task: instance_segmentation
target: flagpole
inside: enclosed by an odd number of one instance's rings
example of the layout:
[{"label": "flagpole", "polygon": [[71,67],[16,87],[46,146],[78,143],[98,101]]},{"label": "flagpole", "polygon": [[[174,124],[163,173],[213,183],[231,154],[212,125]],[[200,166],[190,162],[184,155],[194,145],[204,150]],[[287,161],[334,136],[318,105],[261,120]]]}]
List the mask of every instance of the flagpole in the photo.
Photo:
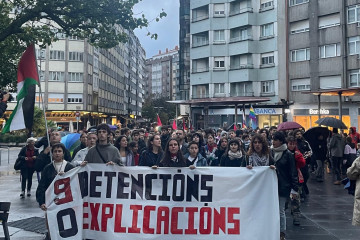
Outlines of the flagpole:
[{"label": "flagpole", "polygon": [[[48,126],[46,116],[45,107],[42,95],[41,86],[41,81],[39,75],[38,65],[36,61],[36,67],[38,75],[39,81],[39,98],[40,96],[39,102],[41,101],[43,113],[45,122],[46,132],[47,139],[48,143],[48,146],[50,146],[50,143],[48,131]],[[36,57],[35,47],[35,44],[33,44],[33,49]],[[52,154],[50,150],[50,158],[52,162]],[[37,59],[36,60],[37,62]],[[41,62],[40,63],[41,65]]]}]

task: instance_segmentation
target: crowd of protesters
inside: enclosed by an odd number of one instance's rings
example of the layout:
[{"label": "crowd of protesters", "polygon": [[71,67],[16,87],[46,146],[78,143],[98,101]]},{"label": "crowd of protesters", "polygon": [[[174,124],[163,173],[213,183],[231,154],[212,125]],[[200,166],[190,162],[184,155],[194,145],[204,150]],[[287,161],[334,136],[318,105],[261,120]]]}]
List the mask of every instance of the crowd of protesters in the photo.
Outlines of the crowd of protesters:
[{"label": "crowd of protesters", "polygon": [[[39,155],[35,147],[34,139],[29,139],[27,146],[21,150],[18,160],[23,178],[21,195],[22,199],[25,195],[26,179],[28,183],[27,190],[30,197],[31,181],[29,177],[34,171],[43,172],[37,191],[37,199],[41,208],[46,211],[44,203],[45,190],[57,173],[61,174],[77,166],[83,166],[89,163],[95,163],[116,164],[122,166],[145,166],[154,168],[163,167],[188,167],[192,168],[208,166],[217,167],[244,167],[251,169],[260,166],[268,166],[276,172],[278,180],[280,219],[280,239],[285,239],[286,223],[285,209],[290,205],[294,225],[300,225],[300,205],[310,193],[306,182],[312,177],[320,183],[324,180],[325,172],[332,173],[335,185],[339,185],[347,173],[350,179],[359,181],[360,169],[359,157],[360,135],[351,127],[349,135],[339,133],[338,129],[334,129],[328,138],[320,134],[311,146],[303,137],[304,130],[299,129],[284,132],[278,131],[275,126],[268,129],[242,129],[225,131],[221,129],[216,130],[210,129],[194,131],[188,131],[181,129],[174,130],[169,126],[162,126],[159,130],[151,128],[131,130],[127,128],[111,131],[107,124],[100,124],[95,132],[82,132],[80,138],[81,143],[71,156],[67,149],[60,144],[61,137],[59,132],[55,131],[50,133],[50,147],[44,142],[44,149]],[[360,217],[359,202],[354,208],[354,225],[360,225]],[[359,186],[354,194],[359,197]],[[51,162],[50,152],[54,161]]]}]

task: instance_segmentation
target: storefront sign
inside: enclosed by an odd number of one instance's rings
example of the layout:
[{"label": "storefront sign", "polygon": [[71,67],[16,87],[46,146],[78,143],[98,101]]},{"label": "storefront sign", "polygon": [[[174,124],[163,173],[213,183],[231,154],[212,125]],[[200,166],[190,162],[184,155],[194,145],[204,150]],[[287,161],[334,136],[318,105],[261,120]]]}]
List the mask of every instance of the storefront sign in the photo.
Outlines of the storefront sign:
[{"label": "storefront sign", "polygon": [[183,239],[191,240],[216,239],[243,240],[256,239],[279,240],[279,221],[278,186],[276,172],[268,167],[256,167],[251,170],[244,168],[197,168],[193,170],[186,168],[168,168],[152,169],[148,167],[130,167],[108,166],[104,164],[89,164],[84,167],[79,167],[68,172],[61,176],[57,176],[46,192],[46,200],[48,225],[50,229],[51,239],[56,240],[69,239],[73,240],[90,239],[160,239],[164,240]]},{"label": "storefront sign", "polygon": [[[281,115],[282,113],[282,108],[254,108],[254,111],[256,115]],[[209,109],[209,115],[234,115],[235,113],[235,109],[233,108],[225,108],[223,109]],[[240,106],[238,109],[238,114],[242,114],[242,109]],[[248,115],[249,113],[249,109],[245,109],[245,114]]]},{"label": "storefront sign", "polygon": [[[318,109],[309,109],[309,114],[312,115],[318,115],[319,112]],[[320,109],[320,114],[325,115],[329,115],[330,113],[331,112],[327,109]]]}]

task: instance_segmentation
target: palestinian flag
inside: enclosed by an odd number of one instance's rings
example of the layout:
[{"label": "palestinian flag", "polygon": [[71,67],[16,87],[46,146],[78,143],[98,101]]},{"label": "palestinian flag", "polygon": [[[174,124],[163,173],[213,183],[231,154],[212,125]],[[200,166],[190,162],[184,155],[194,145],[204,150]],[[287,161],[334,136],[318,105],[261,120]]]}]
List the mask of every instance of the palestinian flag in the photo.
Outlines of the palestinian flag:
[{"label": "palestinian flag", "polygon": [[35,97],[35,93],[36,85],[39,85],[39,80],[37,68],[37,64],[35,54],[35,49],[34,45],[30,45],[23,54],[21,58],[18,66],[17,81],[17,104],[10,117],[7,121],[2,131],[4,133],[12,131],[26,128],[31,132],[32,130],[34,114]]}]

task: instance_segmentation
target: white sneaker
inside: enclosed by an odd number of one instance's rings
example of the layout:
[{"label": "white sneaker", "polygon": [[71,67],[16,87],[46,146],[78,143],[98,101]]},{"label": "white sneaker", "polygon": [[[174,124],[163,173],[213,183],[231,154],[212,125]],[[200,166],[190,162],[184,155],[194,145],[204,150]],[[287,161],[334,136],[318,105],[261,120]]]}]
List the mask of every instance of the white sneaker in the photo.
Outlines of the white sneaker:
[{"label": "white sneaker", "polygon": [[20,198],[25,198],[25,192],[23,190],[20,195]]},{"label": "white sneaker", "polygon": [[29,189],[27,192],[27,197],[30,197],[31,195],[31,193]]}]

